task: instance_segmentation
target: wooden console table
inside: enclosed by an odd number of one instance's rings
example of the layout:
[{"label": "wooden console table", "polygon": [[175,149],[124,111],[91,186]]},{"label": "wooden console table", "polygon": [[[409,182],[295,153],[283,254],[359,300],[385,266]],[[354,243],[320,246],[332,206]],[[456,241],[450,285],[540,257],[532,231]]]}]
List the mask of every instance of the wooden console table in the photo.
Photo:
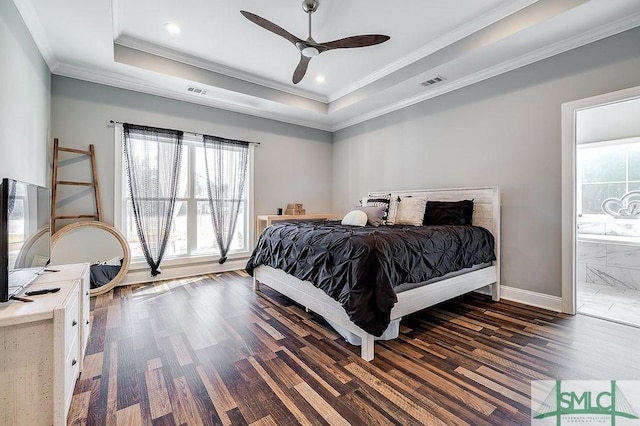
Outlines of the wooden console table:
[{"label": "wooden console table", "polygon": [[338,215],[332,214],[307,214],[303,215],[257,215],[256,236],[256,240],[265,228],[269,226],[276,221],[306,220],[313,219],[336,219]]}]

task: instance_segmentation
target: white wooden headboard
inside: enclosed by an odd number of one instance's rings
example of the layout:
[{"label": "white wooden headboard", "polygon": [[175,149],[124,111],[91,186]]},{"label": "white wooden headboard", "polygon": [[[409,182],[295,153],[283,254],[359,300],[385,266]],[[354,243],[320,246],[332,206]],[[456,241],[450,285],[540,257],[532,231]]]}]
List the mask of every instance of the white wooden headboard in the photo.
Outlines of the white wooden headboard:
[{"label": "white wooden headboard", "polygon": [[472,219],[472,224],[486,228],[493,234],[495,241],[495,253],[499,264],[500,256],[501,195],[499,186],[492,187],[463,188],[447,189],[407,190],[403,191],[380,191],[370,192],[367,196],[377,196],[390,194],[400,196],[426,196],[429,201],[447,201],[474,200],[474,209]]},{"label": "white wooden headboard", "polygon": [[392,194],[399,196],[426,196],[429,201],[449,201],[474,200],[474,208],[472,220],[473,225],[485,227],[496,237],[500,227],[500,191],[498,186],[493,187],[465,188],[448,189],[389,191],[380,191],[370,192],[367,196],[376,196]]}]

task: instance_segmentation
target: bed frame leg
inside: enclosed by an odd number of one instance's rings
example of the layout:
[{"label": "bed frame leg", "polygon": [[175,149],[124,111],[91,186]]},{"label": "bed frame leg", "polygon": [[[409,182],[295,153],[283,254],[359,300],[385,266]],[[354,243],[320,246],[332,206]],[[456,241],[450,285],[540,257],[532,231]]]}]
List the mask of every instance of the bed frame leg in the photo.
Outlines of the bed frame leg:
[{"label": "bed frame leg", "polygon": [[259,282],[254,275],[253,280],[253,290],[257,292],[258,290],[259,292]]},{"label": "bed frame leg", "polygon": [[500,291],[500,286],[499,282],[497,282],[491,285],[492,299],[494,301],[500,301],[500,296],[501,298]]},{"label": "bed frame leg", "polygon": [[367,334],[361,337],[362,342],[361,349],[361,358],[366,361],[372,361],[374,358],[374,336],[370,334]]}]

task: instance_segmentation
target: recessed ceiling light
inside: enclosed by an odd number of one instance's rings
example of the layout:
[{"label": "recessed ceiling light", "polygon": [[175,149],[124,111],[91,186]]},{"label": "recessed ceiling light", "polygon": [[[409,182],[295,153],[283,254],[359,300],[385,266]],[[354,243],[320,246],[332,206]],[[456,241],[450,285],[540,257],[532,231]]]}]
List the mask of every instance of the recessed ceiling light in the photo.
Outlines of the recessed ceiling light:
[{"label": "recessed ceiling light", "polygon": [[316,82],[319,83],[324,83],[325,81],[325,77],[321,75],[320,75],[316,77]]},{"label": "recessed ceiling light", "polygon": [[173,34],[179,34],[181,31],[180,27],[177,25],[173,23],[166,23],[165,26],[166,30]]}]

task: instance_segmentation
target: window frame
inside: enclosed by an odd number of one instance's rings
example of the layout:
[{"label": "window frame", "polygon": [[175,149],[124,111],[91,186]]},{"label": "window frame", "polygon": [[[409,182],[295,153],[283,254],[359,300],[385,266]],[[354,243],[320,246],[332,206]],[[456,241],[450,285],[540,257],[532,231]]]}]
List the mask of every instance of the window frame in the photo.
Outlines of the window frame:
[{"label": "window frame", "polygon": [[[188,199],[177,197],[175,201],[186,201],[188,210],[187,243],[188,254],[163,258],[162,266],[183,266],[187,265],[214,262],[211,264],[218,265],[219,254],[190,254],[190,250],[196,248],[197,244],[197,203],[206,199],[195,198],[195,180],[192,175],[195,168],[195,147],[202,144],[201,136],[185,132],[182,142],[189,146],[186,151],[189,170],[187,187]],[[127,203],[126,172],[124,160],[123,143],[123,127],[119,123],[115,126],[114,161],[114,198],[113,209],[114,227],[126,236],[125,231],[126,211]],[[255,227],[254,214],[254,155],[255,145],[250,143],[249,145],[246,196],[246,218],[245,249],[232,251],[231,248],[227,256],[229,261],[236,259],[243,259],[248,257],[253,249],[252,245],[254,240]],[[131,258],[130,270],[136,270],[149,268],[143,257]]]}]

